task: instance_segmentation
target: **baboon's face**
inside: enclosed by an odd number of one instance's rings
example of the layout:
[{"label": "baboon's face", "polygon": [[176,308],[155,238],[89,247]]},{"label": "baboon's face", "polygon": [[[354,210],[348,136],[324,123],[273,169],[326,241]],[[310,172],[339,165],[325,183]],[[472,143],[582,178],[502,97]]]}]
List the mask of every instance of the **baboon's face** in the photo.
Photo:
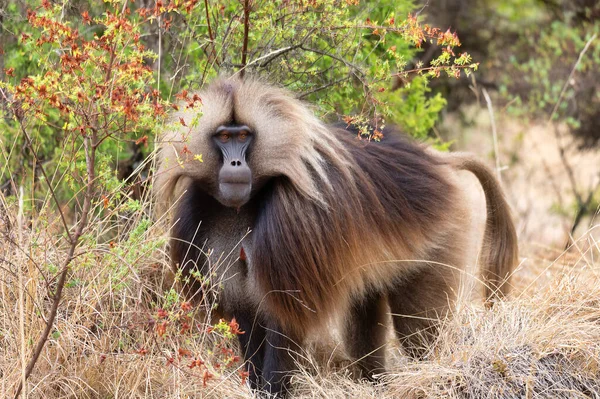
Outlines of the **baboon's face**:
[{"label": "baboon's face", "polygon": [[[170,144],[162,147],[161,155],[164,172],[158,176],[157,187],[162,186],[176,190],[183,188],[178,182],[180,177],[189,178],[198,188],[225,206],[235,209],[248,205],[252,196],[259,193],[273,179],[287,179],[302,196],[318,201],[322,200],[318,187],[319,181],[327,181],[325,156],[342,158],[335,154],[340,149],[326,127],[304,106],[285,91],[267,86],[255,81],[241,82],[234,80],[218,81],[200,93],[202,100],[201,115],[187,109],[176,115],[189,129],[184,130],[176,129],[164,136],[164,140]],[[199,161],[189,159],[189,153],[203,155]],[[186,165],[177,165],[183,159]]]},{"label": "baboon's face", "polygon": [[251,146],[254,138],[253,134],[247,126],[219,126],[215,131],[212,137],[212,140],[221,156],[222,160],[218,174],[218,188],[215,197],[219,202],[228,207],[238,208],[247,203],[250,198],[252,187],[252,172],[247,162],[247,158],[248,150]]}]

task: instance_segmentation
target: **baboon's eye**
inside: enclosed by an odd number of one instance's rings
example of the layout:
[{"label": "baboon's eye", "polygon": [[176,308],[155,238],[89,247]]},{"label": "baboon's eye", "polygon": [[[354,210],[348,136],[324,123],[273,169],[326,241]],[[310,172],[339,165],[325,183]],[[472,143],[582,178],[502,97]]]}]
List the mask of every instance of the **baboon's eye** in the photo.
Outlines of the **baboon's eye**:
[{"label": "baboon's eye", "polygon": [[226,131],[222,132],[218,135],[219,142],[220,141],[223,143],[225,143],[229,141],[230,139],[230,133]]},{"label": "baboon's eye", "polygon": [[241,142],[245,142],[248,136],[248,132],[244,131],[241,131],[238,136],[238,140]]}]

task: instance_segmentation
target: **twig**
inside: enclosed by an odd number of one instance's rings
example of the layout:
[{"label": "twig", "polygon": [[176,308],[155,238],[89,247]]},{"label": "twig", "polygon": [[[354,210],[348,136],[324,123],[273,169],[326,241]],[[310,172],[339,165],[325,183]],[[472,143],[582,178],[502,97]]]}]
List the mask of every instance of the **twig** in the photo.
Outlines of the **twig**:
[{"label": "twig", "polygon": [[68,224],[65,216],[63,212],[58,199],[47,175],[43,164],[38,156],[37,152],[34,147],[31,138],[24,127],[22,119],[18,118],[19,122],[20,129],[23,134],[32,153],[36,162],[37,162],[48,187],[51,195],[54,201],[57,205],[58,211],[60,216],[68,238],[71,244],[73,242],[73,238],[70,233]]},{"label": "twig", "polygon": [[411,73],[419,72],[423,72],[433,70],[437,70],[444,71],[448,70],[452,68],[461,69],[470,69],[472,65],[441,65],[439,66],[428,67],[420,68],[416,68],[392,74],[391,76],[396,76],[401,78]]},{"label": "twig", "polygon": [[[83,207],[81,213],[81,217],[78,223],[74,235],[70,235],[68,227],[66,224],[66,232],[70,241],[70,247],[57,283],[50,312],[47,318],[46,325],[38,341],[25,371],[25,379],[19,382],[14,398],[18,398],[25,384],[26,380],[31,374],[38,360],[52,330],[62,296],[62,293],[70,267],[70,263],[74,258],[74,254],[79,240],[87,224],[88,218],[91,208],[94,189],[95,173],[95,156],[97,136],[97,130],[92,128],[92,135],[84,137],[84,143],[87,173],[87,181]],[[35,158],[38,163],[57,206],[65,224],[67,223],[60,209],[60,204],[48,179],[44,168],[33,148],[30,137],[24,127],[22,118],[18,118],[19,123],[21,130],[31,147]]]},{"label": "twig", "polygon": [[241,64],[234,64],[232,65],[241,68],[247,68],[263,60],[268,59],[259,65],[260,68],[264,67],[281,55],[298,48],[302,45],[301,44],[292,45],[288,46],[278,49],[272,51],[267,54],[263,55],[252,60],[245,65]]},{"label": "twig", "polygon": [[264,56],[262,56],[250,62],[248,65],[251,65],[262,59],[269,57],[268,59],[259,65],[261,68],[266,67],[269,63],[288,52],[301,47],[314,32],[317,28],[313,28],[301,39],[300,43],[276,50],[275,50]]},{"label": "twig", "polygon": [[[583,218],[594,196],[595,190],[597,187],[591,189],[585,201],[582,203],[577,212],[572,226],[570,232],[570,237],[572,237],[576,229]],[[567,246],[570,244],[567,242]]]},{"label": "twig", "polygon": [[244,35],[243,39],[242,58],[241,62],[242,66],[240,71],[240,75],[242,79],[244,78],[245,70],[247,62],[248,44],[249,28],[249,22],[250,6],[249,4],[250,0],[244,0]]},{"label": "twig", "polygon": [[493,141],[495,160],[497,176],[498,181],[501,183],[501,168],[499,155],[498,140],[496,127],[494,113],[493,108],[490,97],[486,89],[482,87],[482,92],[486,101],[488,111],[490,115],[490,118],[492,130]]},{"label": "twig", "polygon": [[569,75],[563,86],[558,99],[550,115],[548,122],[551,122],[561,103],[563,97],[568,85],[572,78],[578,66],[581,62],[585,53],[586,53],[592,43],[597,37],[597,33],[596,33],[588,40],[583,49],[580,53],[578,58]]},{"label": "twig", "polygon": [[160,14],[158,17],[157,23],[158,27],[158,49],[157,70],[157,90],[160,91],[161,71],[162,48],[162,36],[161,23],[162,19]]},{"label": "twig", "polygon": [[210,15],[209,10],[208,0],[204,0],[206,15],[207,24],[209,36],[209,42],[207,46],[208,50],[208,60],[212,60],[218,64],[216,54],[213,31],[212,31]]},{"label": "twig", "polygon": [[206,15],[207,22],[208,28],[209,38],[212,43],[214,41],[214,37],[212,31],[210,20],[209,9],[208,4],[208,0],[204,0]]},{"label": "twig", "polygon": [[[19,304],[19,332],[21,343],[21,383],[24,387],[27,378],[26,369],[26,351],[25,328],[24,301],[24,292],[25,288],[23,280],[22,262],[18,262],[18,267],[17,271],[19,288],[18,292]],[[17,219],[19,246],[22,246],[23,216],[23,202],[24,198],[23,187],[20,185],[19,196],[19,207]],[[25,389],[23,397],[27,397],[27,392]]]},{"label": "twig", "polygon": [[420,10],[415,13],[415,17],[418,17],[429,5],[429,0],[426,1],[426,2]]},{"label": "twig", "polygon": [[323,85],[309,91],[303,93],[296,98],[301,99],[302,99],[312,94],[330,87],[338,84],[344,81],[349,79],[349,77],[344,77],[337,80]]},{"label": "twig", "polygon": [[322,55],[323,56],[331,58],[340,62],[349,67],[356,73],[360,74],[361,76],[365,76],[365,74],[359,67],[340,57],[328,52],[313,48],[306,47],[302,45],[300,48],[305,51],[311,52]]},{"label": "twig", "polygon": [[[561,136],[557,126],[554,123],[554,129],[553,129],[561,161],[567,173],[571,186],[573,192],[578,205],[578,210],[571,232],[572,233],[579,223],[591,200],[591,196],[586,200],[584,200],[582,195],[578,191],[573,169],[567,159],[564,146],[562,144]],[[547,121],[547,125],[552,124],[554,116],[558,110],[570,81],[574,75],[585,54],[593,42],[598,37],[595,33],[586,43],[583,49],[579,54],[578,58],[564,84],[559,95],[559,97]],[[569,238],[567,241],[565,249],[569,247],[571,239]]]},{"label": "twig", "polygon": [[557,141],[557,145],[561,161],[567,173],[568,178],[571,185],[571,189],[576,200],[579,206],[583,203],[583,198],[577,189],[577,181],[576,181],[573,169],[568,161],[565,148],[562,144],[560,134],[556,125],[554,125],[553,128],[554,134]]}]

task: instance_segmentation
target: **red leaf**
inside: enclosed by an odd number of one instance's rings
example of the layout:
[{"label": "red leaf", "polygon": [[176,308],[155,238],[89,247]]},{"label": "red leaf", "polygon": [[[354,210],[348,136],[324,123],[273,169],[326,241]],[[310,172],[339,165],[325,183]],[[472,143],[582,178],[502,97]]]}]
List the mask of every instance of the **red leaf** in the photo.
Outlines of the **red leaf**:
[{"label": "red leaf", "polygon": [[88,11],[84,11],[81,15],[82,15],[83,21],[86,24],[91,24],[92,21],[89,15]]},{"label": "red leaf", "polygon": [[205,387],[207,386],[207,382],[212,378],[213,378],[213,376],[208,370],[204,370],[203,377],[202,376],[203,386]]},{"label": "red leaf", "polygon": [[145,135],[134,142],[136,143],[134,144],[138,145],[143,143],[145,147],[146,146],[148,145],[148,137],[149,136]]},{"label": "red leaf", "polygon": [[241,331],[239,328],[239,325],[234,317],[229,324],[229,327],[232,334],[238,335],[245,334],[245,331]]},{"label": "red leaf", "polygon": [[139,349],[135,352],[138,354],[142,356],[146,355],[148,353],[147,349],[146,349],[142,347],[142,348]]},{"label": "red leaf", "polygon": [[179,348],[178,351],[178,355],[181,357],[187,357],[191,355],[191,352],[189,350],[181,348]]},{"label": "red leaf", "polygon": [[241,384],[244,385],[245,385],[246,381],[249,376],[249,373],[250,372],[241,370],[239,374],[240,374],[241,380]]}]

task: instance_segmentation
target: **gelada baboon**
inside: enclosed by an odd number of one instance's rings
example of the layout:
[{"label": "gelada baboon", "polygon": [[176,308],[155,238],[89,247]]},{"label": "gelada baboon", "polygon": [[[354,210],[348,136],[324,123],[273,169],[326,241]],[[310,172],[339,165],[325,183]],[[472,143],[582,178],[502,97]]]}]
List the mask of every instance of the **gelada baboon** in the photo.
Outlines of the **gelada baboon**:
[{"label": "gelada baboon", "polygon": [[[236,319],[245,333],[239,336],[253,388],[285,394],[295,362],[291,353],[299,349],[308,334],[341,314],[346,321],[344,328],[346,350],[355,358],[367,378],[384,367],[385,322],[391,312],[396,333],[409,352],[418,356],[422,340],[453,303],[472,237],[468,234],[471,212],[457,177],[457,170],[469,170],[479,179],[487,200],[487,221],[481,258],[487,298],[507,293],[507,281],[517,257],[517,241],[508,206],[492,173],[482,163],[463,153],[441,154],[389,131],[381,142],[366,142],[342,128],[328,127],[313,115],[309,108],[286,91],[254,80],[220,79],[201,92],[202,114],[193,126],[193,114],[182,112],[174,117],[193,129],[184,141],[180,131],[165,134],[155,186],[159,203],[174,204],[170,248],[173,265],[188,274],[196,269],[204,275],[220,255],[233,252],[241,257],[218,273],[223,285],[218,304],[221,312]],[[202,164],[188,155],[203,154]]]}]

